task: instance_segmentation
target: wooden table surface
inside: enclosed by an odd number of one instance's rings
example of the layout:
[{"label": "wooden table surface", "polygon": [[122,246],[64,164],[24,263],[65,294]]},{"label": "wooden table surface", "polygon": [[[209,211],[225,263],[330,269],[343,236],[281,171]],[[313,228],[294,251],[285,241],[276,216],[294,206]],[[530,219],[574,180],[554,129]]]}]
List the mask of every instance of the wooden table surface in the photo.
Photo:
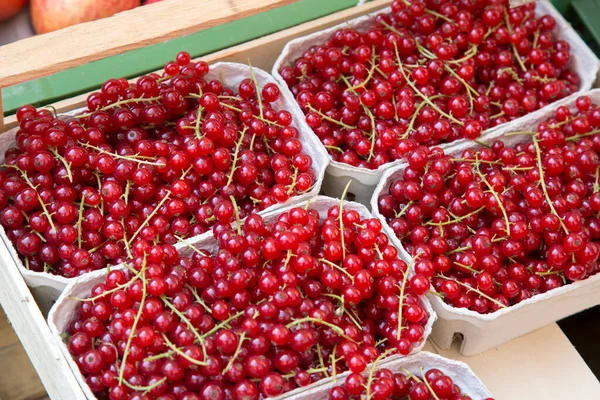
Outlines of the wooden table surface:
[{"label": "wooden table surface", "polygon": [[[552,324],[477,356],[463,357],[458,352],[458,342],[451,350],[441,350],[434,344],[428,341],[425,350],[468,363],[495,396],[496,400],[568,400],[600,399],[600,383],[557,324]],[[46,393],[37,375],[6,318],[3,312],[0,308],[0,377],[0,400],[34,400],[47,399]]]}]

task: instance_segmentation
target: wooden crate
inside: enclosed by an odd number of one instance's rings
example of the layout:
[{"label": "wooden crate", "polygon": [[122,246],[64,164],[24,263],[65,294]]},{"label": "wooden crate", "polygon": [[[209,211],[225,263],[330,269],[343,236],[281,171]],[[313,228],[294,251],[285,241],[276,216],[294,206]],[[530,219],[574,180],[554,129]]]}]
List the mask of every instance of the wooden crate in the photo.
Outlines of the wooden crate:
[{"label": "wooden crate", "polygon": [[[49,35],[26,40],[0,49],[2,64],[0,71],[0,88],[30,79],[34,79],[76,65],[198,30],[291,1],[263,0],[231,0],[225,3],[218,0],[195,2],[184,0],[171,0],[163,11],[171,16],[183,12],[203,18],[184,18],[184,26],[174,27],[165,24],[153,26],[153,15],[146,10],[141,9],[128,14],[128,18],[124,20],[121,14],[107,20],[75,27]],[[600,399],[600,384],[557,325],[552,324],[497,348],[473,357],[460,357],[456,346],[444,352],[431,343],[426,346],[427,350],[468,363],[495,395],[497,400],[566,399]],[[0,244],[0,302],[25,348],[51,399],[82,399],[84,396],[57,345],[51,340],[48,326],[28,287],[24,283],[7,248],[12,244],[4,242]],[[290,40],[384,8],[392,0],[376,0],[367,4],[340,12],[240,45],[202,57],[206,62],[227,61],[246,62],[250,59],[253,65],[269,71],[283,46]],[[87,37],[99,32],[107,38],[100,45],[74,49],[61,43],[59,47],[54,40],[68,41],[71,36],[88,32]],[[69,111],[84,104],[86,96],[82,95],[53,104],[58,112]],[[114,33],[112,38],[106,36],[109,25],[120,22],[127,39]],[[133,16],[142,18],[144,27],[152,26],[152,32],[143,31],[128,21]],[[17,125],[13,116],[0,121],[0,133]]]}]

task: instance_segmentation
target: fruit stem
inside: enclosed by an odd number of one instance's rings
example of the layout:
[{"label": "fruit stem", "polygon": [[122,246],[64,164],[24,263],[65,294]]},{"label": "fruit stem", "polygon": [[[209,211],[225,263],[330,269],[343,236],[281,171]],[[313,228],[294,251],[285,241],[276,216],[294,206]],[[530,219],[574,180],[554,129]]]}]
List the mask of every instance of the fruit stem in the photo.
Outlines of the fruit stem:
[{"label": "fruit stem", "polygon": [[286,325],[288,329],[296,325],[301,324],[305,322],[311,322],[315,324],[320,324],[328,327],[340,336],[344,338],[353,342],[357,342],[346,335],[345,335],[344,331],[340,327],[323,320],[318,319],[309,317],[305,317],[291,322]]},{"label": "fruit stem", "polygon": [[239,216],[238,207],[235,199],[233,195],[230,195],[230,199],[234,207],[234,211],[236,220],[236,229],[238,233],[238,235],[241,235],[242,234],[241,227],[241,221]]},{"label": "fruit stem", "polygon": [[402,315],[404,299],[404,293],[410,269],[412,266],[412,259],[411,262],[407,267],[407,268],[404,272],[403,278],[401,286],[399,286],[400,292],[399,302],[398,321],[397,335],[396,339],[399,340],[401,335],[402,321]]},{"label": "fruit stem", "polygon": [[241,351],[242,345],[244,340],[245,340],[246,333],[245,331],[240,334],[238,345],[235,352],[229,360],[228,363],[222,373],[223,376],[232,366]]},{"label": "fruit stem", "polygon": [[170,348],[172,352],[180,356],[188,361],[193,364],[200,366],[207,366],[206,362],[202,362],[195,359],[186,354],[180,349],[172,343],[164,333],[162,333],[163,338],[166,345],[166,346]]},{"label": "fruit stem", "polygon": [[136,386],[131,384],[126,380],[125,379],[122,383],[129,388],[137,392],[142,392],[142,396],[146,394],[161,384],[166,381],[166,377],[163,377],[163,378],[149,386]]},{"label": "fruit stem", "polygon": [[373,362],[370,367],[367,381],[366,386],[366,400],[370,400],[372,396],[371,389],[373,380],[373,376],[379,362],[395,349],[388,349],[379,355]]},{"label": "fruit stem", "polygon": [[259,105],[260,113],[260,118],[264,118],[263,106],[261,94],[261,90],[259,86],[255,75],[254,70],[251,64],[250,59],[248,59],[248,66],[249,64],[251,78],[254,84],[256,93],[257,100]]},{"label": "fruit stem", "polygon": [[475,292],[481,296],[491,301],[497,305],[502,308],[507,308],[507,306],[501,303],[495,299],[487,295],[479,290],[468,285],[458,280],[447,277],[446,276],[442,274],[438,274],[437,276],[443,279],[454,281],[461,286],[462,286],[466,288],[470,291],[474,291]]},{"label": "fruit stem", "polygon": [[212,311],[199,296],[196,288],[188,284],[189,285],[186,285],[190,290],[192,293],[197,303],[198,302],[205,310],[205,311],[211,314],[212,314]]},{"label": "fruit stem", "polygon": [[70,182],[73,183],[73,177],[69,162],[62,156],[59,153],[56,148],[49,148],[49,149],[55,156],[55,157],[59,159],[65,167],[67,171],[67,175]]},{"label": "fruit stem", "polygon": [[374,58],[376,58],[376,54],[373,46],[372,49],[372,59],[369,60],[371,64],[371,68],[369,69],[368,74],[364,81],[363,80],[360,84],[349,87],[347,90],[354,92],[356,92],[356,89],[364,88],[371,79],[373,75],[376,68],[376,66]]},{"label": "fruit stem", "polygon": [[414,84],[407,75],[404,70],[397,46],[398,45],[394,44],[397,61],[400,68],[399,69],[401,73],[405,79],[408,85],[412,88],[414,92],[426,102],[440,114],[457,124],[463,126],[464,122],[458,120],[451,115],[444,112],[432,102],[430,98],[424,95]]},{"label": "fruit stem", "polygon": [[85,202],[85,193],[83,193],[82,196],[79,209],[79,215],[77,224],[78,236],[78,248],[81,248],[81,237],[82,227],[83,217],[83,213]]},{"label": "fruit stem", "polygon": [[122,156],[118,154],[109,152],[88,143],[82,142],[77,142],[82,146],[90,148],[102,154],[106,154],[117,159],[121,159],[147,165],[156,166],[165,166],[165,164],[163,163],[151,162],[138,159],[143,157],[138,155],[126,156]]},{"label": "fruit stem", "polygon": [[142,102],[149,102],[161,100],[163,96],[152,97],[146,98],[142,97],[138,98],[121,100],[114,103],[108,105],[92,112],[75,116],[73,117],[77,119],[87,118],[94,114],[95,112],[100,111],[106,111],[110,109],[118,107],[125,104],[135,103]]},{"label": "fruit stem", "polygon": [[128,240],[128,245],[130,245],[141,231],[149,222],[151,218],[155,215],[162,206],[168,199],[172,191],[168,190],[162,200],[160,201],[152,212],[140,226],[129,241]]},{"label": "fruit stem", "polygon": [[354,281],[354,276],[353,276],[346,270],[342,267],[324,258],[321,258],[318,260],[324,263],[325,263],[333,268],[338,270],[343,273],[350,278],[353,283]]},{"label": "fruit stem", "polygon": [[565,138],[565,141],[576,141],[580,139],[581,138],[591,136],[598,134],[600,134],[600,130],[596,130],[594,131],[593,131],[583,134],[576,135]]},{"label": "fruit stem", "polygon": [[322,118],[326,120],[336,124],[344,128],[349,129],[354,129],[355,127],[348,125],[329,116],[323,113],[319,110],[315,109],[312,105],[308,104],[306,106],[309,110],[318,114]]},{"label": "fruit stem", "polygon": [[229,175],[227,183],[227,186],[231,184],[233,180],[233,176],[236,169],[236,164],[238,159],[240,147],[241,147],[246,132],[246,128],[245,128],[241,131],[241,135],[239,140],[236,144],[236,146],[234,154],[234,158],[232,164],[232,168]]},{"label": "fruit stem", "polygon": [[169,301],[165,295],[161,295],[160,297],[164,304],[183,321],[187,325],[201,345],[203,350],[204,360],[208,357],[206,348],[204,342],[204,337],[199,334],[196,328],[187,317],[183,314]]},{"label": "fruit stem", "polygon": [[543,192],[547,202],[553,214],[557,216],[560,222],[560,224],[565,233],[566,234],[570,233],[564,223],[563,219],[559,216],[550,197],[546,186],[544,173],[541,156],[541,150],[539,146],[538,140],[535,135],[533,138],[533,144],[535,148],[536,152],[536,160],[540,177],[540,183],[542,187]]},{"label": "fruit stem", "polygon": [[476,153],[474,165],[477,171],[476,171],[479,176],[489,189],[492,194],[495,198],[498,203],[498,205],[502,212],[505,220],[507,236],[510,232],[510,225],[507,214],[506,210],[498,195],[493,188],[489,182],[481,172],[479,166],[478,156]]},{"label": "fruit stem", "polygon": [[243,310],[231,316],[225,320],[216,325],[209,331],[201,335],[203,341],[205,337],[207,337],[218,331],[220,329],[226,326],[232,321],[238,318],[244,314]]},{"label": "fruit stem", "polygon": [[119,371],[119,384],[122,384],[124,379],[123,379],[127,357],[128,357],[133,337],[134,337],[136,332],[137,326],[139,322],[142,315],[147,293],[146,288],[147,282],[145,278],[146,268],[146,259],[145,256],[140,271],[142,283],[142,297],[140,301],[139,307],[134,320],[131,328],[131,332],[129,335],[124,352],[123,357]]},{"label": "fruit stem", "polygon": [[428,390],[434,399],[435,400],[440,400],[439,398],[433,390],[431,386],[425,376],[424,369],[421,365],[420,369],[422,377],[423,375],[423,380]]},{"label": "fruit stem", "polygon": [[350,179],[347,184],[342,194],[340,201],[339,209],[340,229],[341,238],[342,252],[342,262],[345,258],[346,251],[345,246],[344,232],[343,213],[343,203],[346,196],[348,192],[349,188],[352,183],[352,180]]},{"label": "fruit stem", "polygon": [[47,217],[52,230],[56,232],[56,228],[52,220],[51,215],[48,210],[42,198],[37,190],[37,186],[33,185],[33,184],[25,172],[18,168],[18,166],[5,164],[4,166],[14,168],[20,172],[22,176],[25,181],[36,193],[39,202],[43,210],[43,212]]},{"label": "fruit stem", "polygon": [[486,206],[481,206],[481,207],[469,213],[459,217],[456,217],[455,219],[443,222],[436,223],[432,222],[428,222],[424,225],[440,226],[447,225],[462,221],[463,220],[482,211],[485,207]]}]

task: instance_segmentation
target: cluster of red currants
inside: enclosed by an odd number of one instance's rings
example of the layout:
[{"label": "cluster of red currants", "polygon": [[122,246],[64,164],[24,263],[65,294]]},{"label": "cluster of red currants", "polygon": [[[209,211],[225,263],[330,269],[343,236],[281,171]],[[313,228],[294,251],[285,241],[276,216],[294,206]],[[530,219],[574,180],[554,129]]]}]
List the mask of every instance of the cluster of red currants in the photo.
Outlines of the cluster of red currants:
[{"label": "cluster of red currants", "polygon": [[[463,393],[460,387],[453,382],[452,378],[444,374],[441,370],[434,368],[425,371],[423,367],[420,368],[421,372],[420,377],[405,369],[398,373],[393,373],[390,369],[377,367],[375,363],[371,368],[367,377],[353,373],[348,376],[344,383],[331,389],[329,397],[330,400],[366,399],[379,400],[396,399],[419,400],[474,400],[469,396]],[[490,397],[483,400],[495,400]]]},{"label": "cluster of red currants", "polygon": [[600,206],[600,108],[587,97],[579,97],[575,103],[575,112],[564,106],[558,107],[553,118],[539,124],[535,132],[515,132],[528,139],[512,148],[499,141],[477,150],[465,150],[460,158],[449,157],[438,148],[417,147],[409,153],[403,177],[392,182],[388,192],[378,198],[378,208],[409,253],[416,258],[414,267],[417,272],[430,278],[433,286],[449,304],[483,313],[489,313],[575,281],[579,281],[599,272]]},{"label": "cluster of red currants", "polygon": [[80,300],[78,315],[68,328],[68,348],[92,390],[111,399],[173,399],[252,400],[277,395],[347,370],[359,375],[382,354],[408,354],[425,340],[424,327],[430,318],[421,298],[429,287],[429,281],[415,276],[409,277],[407,264],[398,258],[397,249],[389,243],[378,219],[361,219],[359,212],[334,205],[321,223],[318,211],[295,208],[283,213],[270,225],[257,214],[251,214],[240,227],[222,225],[213,227],[217,245],[213,255],[196,247],[191,258],[180,257],[171,245],[154,245],[148,253],[138,253],[124,269],[112,270],[101,283],[93,287],[89,298]]},{"label": "cluster of red currants", "polygon": [[571,56],[569,44],[553,36],[556,21],[550,16],[535,17],[535,2],[516,8],[508,8],[508,0],[452,1],[394,0],[391,7],[393,13],[374,16],[370,29],[339,28],[325,43],[310,48],[290,66],[283,67],[280,72],[306,115],[306,121],[320,139],[334,160],[361,168],[376,169],[382,165],[405,156],[407,143],[412,141],[425,145],[434,145],[462,138],[475,139],[485,130],[527,114],[576,91],[580,82],[576,73],[569,68]]},{"label": "cluster of red currants", "polygon": [[103,84],[101,90],[87,97],[87,111],[74,117],[56,117],[48,110],[25,106],[16,113],[21,128],[16,135],[16,147],[6,151],[4,168],[0,172],[0,221],[28,269],[72,277],[122,261],[133,254],[142,253],[157,243],[172,244],[183,238],[207,232],[213,224],[228,224],[251,213],[288,200],[292,196],[308,191],[315,182],[311,157],[304,153],[298,130],[292,125],[292,113],[283,109],[275,110],[272,103],[281,98],[279,89],[273,82],[260,87],[254,77],[242,80],[235,92],[218,81],[205,79],[210,67],[204,62],[191,62],[189,54],[181,52],[175,61],[166,64],[164,74],[145,75],[132,84],[124,79],[111,79]]}]

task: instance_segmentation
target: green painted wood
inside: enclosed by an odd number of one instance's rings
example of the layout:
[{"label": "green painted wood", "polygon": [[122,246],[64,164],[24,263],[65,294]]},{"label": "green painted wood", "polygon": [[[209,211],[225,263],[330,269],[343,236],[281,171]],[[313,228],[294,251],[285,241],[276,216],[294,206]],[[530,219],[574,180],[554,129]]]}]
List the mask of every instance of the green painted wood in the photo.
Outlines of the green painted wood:
[{"label": "green painted wood", "polygon": [[43,78],[8,87],[2,90],[3,103],[6,115],[14,113],[19,106],[26,104],[43,105],[92,90],[108,79],[116,77],[134,77],[158,69],[182,50],[188,51],[194,58],[217,51],[322,17],[356,5],[357,0],[301,0],[297,2],[256,15],[208,29],[197,33],[80,66]]},{"label": "green painted wood", "polygon": [[561,14],[565,14],[565,13],[570,5],[571,1],[572,0],[551,0],[551,2],[554,6]]},{"label": "green painted wood", "polygon": [[[573,0],[571,3],[572,8],[581,22],[584,40],[594,49],[597,51],[600,45],[600,26],[597,21],[600,17],[600,0]],[[590,41],[596,42],[591,44]]]}]

